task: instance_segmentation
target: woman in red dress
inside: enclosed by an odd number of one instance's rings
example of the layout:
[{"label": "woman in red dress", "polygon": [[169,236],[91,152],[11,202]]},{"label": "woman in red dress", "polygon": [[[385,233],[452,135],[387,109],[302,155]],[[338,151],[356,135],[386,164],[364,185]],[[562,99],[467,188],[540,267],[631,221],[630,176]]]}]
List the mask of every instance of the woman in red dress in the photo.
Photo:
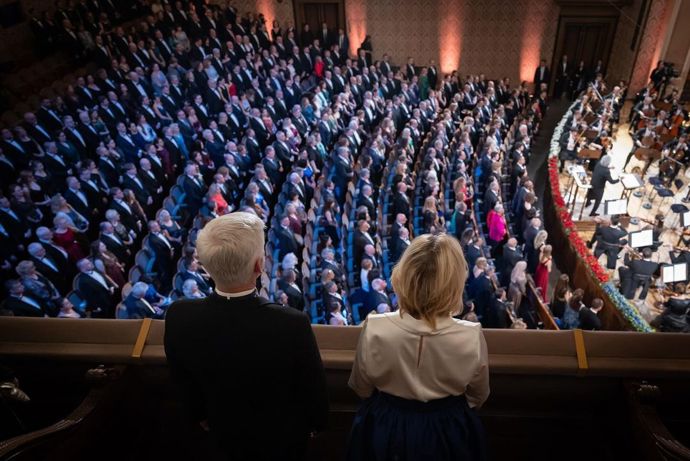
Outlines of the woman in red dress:
[{"label": "woman in red dress", "polygon": [[548,304],[548,281],[552,263],[552,245],[544,245],[542,248],[537,268],[535,274],[535,283],[537,287],[541,289],[541,295],[544,302]]},{"label": "woman in red dress", "polygon": [[86,253],[79,242],[77,236],[78,235],[75,229],[71,227],[68,218],[65,216],[60,214],[54,218],[53,222],[55,226],[53,237],[54,242],[61,247],[68,253],[70,260],[74,263],[86,257]]},{"label": "woman in red dress", "polygon": [[219,184],[213,183],[209,188],[208,192],[207,197],[215,202],[217,206],[217,211],[218,215],[222,215],[227,214],[230,210],[227,202],[223,196]]}]

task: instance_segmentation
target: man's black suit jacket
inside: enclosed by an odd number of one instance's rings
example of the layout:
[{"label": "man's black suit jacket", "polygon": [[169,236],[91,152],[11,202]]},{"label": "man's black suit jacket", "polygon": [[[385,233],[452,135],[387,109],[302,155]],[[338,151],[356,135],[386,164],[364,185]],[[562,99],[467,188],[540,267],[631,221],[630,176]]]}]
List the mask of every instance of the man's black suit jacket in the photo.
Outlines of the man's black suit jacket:
[{"label": "man's black suit jacket", "polygon": [[179,386],[191,417],[198,421],[207,420],[212,435],[224,456],[230,459],[271,459],[292,460],[302,459],[309,432],[325,427],[328,410],[325,377],[318,349],[308,318],[297,310],[280,307],[252,294],[244,297],[226,299],[214,293],[209,298],[177,301],[167,310],[164,342],[168,362],[174,380]]},{"label": "man's black suit jacket", "polygon": [[[32,305],[21,300],[13,296],[8,296],[0,305],[0,310],[6,310],[12,312],[13,315],[19,317],[44,317],[44,311],[37,309]],[[33,298],[35,302],[40,302]]]},{"label": "man's black suit jacket", "polygon": [[86,301],[87,305],[87,310],[92,311],[100,308],[102,310],[97,314],[93,316],[112,318],[114,306],[114,301],[112,293],[87,274],[81,273],[77,275],[76,287],[78,291]]}]

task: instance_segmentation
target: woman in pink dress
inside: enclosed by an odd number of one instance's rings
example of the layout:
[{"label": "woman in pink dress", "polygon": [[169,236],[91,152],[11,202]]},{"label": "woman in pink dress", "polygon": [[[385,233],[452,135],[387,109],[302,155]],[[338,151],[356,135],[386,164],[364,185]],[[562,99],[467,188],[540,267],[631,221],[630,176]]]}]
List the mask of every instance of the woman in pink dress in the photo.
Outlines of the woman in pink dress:
[{"label": "woman in pink dress", "polygon": [[552,263],[552,245],[544,245],[542,248],[537,268],[534,277],[536,286],[541,289],[541,295],[544,303],[548,303],[548,281]]},{"label": "woman in pink dress", "polygon": [[490,246],[495,249],[501,245],[508,235],[506,219],[505,219],[503,206],[499,203],[497,203],[492,211],[491,209],[487,215],[487,222],[489,242]]}]

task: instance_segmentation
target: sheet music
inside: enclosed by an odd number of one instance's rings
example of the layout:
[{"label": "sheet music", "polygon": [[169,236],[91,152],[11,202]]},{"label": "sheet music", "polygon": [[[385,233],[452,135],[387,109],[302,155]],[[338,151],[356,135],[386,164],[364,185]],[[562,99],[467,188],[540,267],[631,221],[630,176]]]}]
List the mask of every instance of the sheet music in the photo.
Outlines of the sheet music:
[{"label": "sheet music", "polygon": [[620,178],[623,185],[625,189],[632,189],[640,187],[644,184],[638,176],[633,174],[623,173],[625,174],[620,174]]},{"label": "sheet music", "polygon": [[674,275],[674,266],[670,265],[667,265],[662,267],[662,279],[663,283],[673,283]]},{"label": "sheet music", "polygon": [[653,245],[653,230],[644,230],[642,231],[634,232],[630,233],[630,246],[634,248],[638,248],[649,247]]},{"label": "sheet music", "polygon": [[663,283],[667,283],[682,282],[687,279],[687,263],[678,263],[680,264],[668,265],[662,266],[662,279]]},{"label": "sheet music", "polygon": [[607,200],[605,203],[605,215],[618,215],[627,214],[627,199],[619,199],[617,200]]}]

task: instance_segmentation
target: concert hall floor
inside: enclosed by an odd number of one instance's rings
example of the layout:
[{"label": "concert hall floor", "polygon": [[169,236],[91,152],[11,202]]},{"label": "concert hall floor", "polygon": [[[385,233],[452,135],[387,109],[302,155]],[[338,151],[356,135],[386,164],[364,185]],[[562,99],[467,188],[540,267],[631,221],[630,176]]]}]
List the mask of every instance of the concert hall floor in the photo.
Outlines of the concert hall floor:
[{"label": "concert hall floor", "polygon": [[[652,177],[658,175],[658,162],[654,162],[645,174],[645,185],[639,189],[645,193],[641,199],[631,193],[627,208],[629,216],[641,218],[638,225],[630,224],[626,230],[630,232],[650,228],[655,216],[662,213],[665,217],[665,229],[661,236],[662,245],[652,258],[661,263],[670,262],[669,252],[673,246],[678,244],[682,228],[680,224],[680,216],[670,210],[671,204],[680,203],[688,191],[688,180],[681,171],[678,176],[684,183],[680,191],[672,190],[676,192],[674,196],[663,199],[657,196],[648,181]],[[613,147],[610,151],[614,172],[620,172],[633,145],[633,141],[628,131],[629,125],[625,123],[618,126]],[[594,218],[589,216],[592,206],[587,207],[581,212],[587,192],[580,190],[577,196],[572,218],[584,240],[589,241],[593,234],[595,226]],[[635,300],[634,303],[645,318],[651,321],[660,311],[653,305],[661,298],[659,290],[650,289],[645,302]],[[607,183],[603,200],[597,212],[604,218],[606,200],[620,199],[624,188],[620,182],[615,184]],[[565,172],[560,175],[561,192],[567,204],[571,198],[567,195],[567,188],[570,182],[570,175]],[[623,263],[625,250],[620,253],[616,269],[611,274],[615,284],[619,281],[618,269]],[[628,173],[637,166],[641,171],[645,164],[633,157],[627,168]],[[649,202],[649,197],[653,198],[651,209],[646,209],[643,205]],[[599,261],[603,268],[606,264],[606,256],[602,256]],[[657,287],[657,281],[653,279],[652,287]]]}]

